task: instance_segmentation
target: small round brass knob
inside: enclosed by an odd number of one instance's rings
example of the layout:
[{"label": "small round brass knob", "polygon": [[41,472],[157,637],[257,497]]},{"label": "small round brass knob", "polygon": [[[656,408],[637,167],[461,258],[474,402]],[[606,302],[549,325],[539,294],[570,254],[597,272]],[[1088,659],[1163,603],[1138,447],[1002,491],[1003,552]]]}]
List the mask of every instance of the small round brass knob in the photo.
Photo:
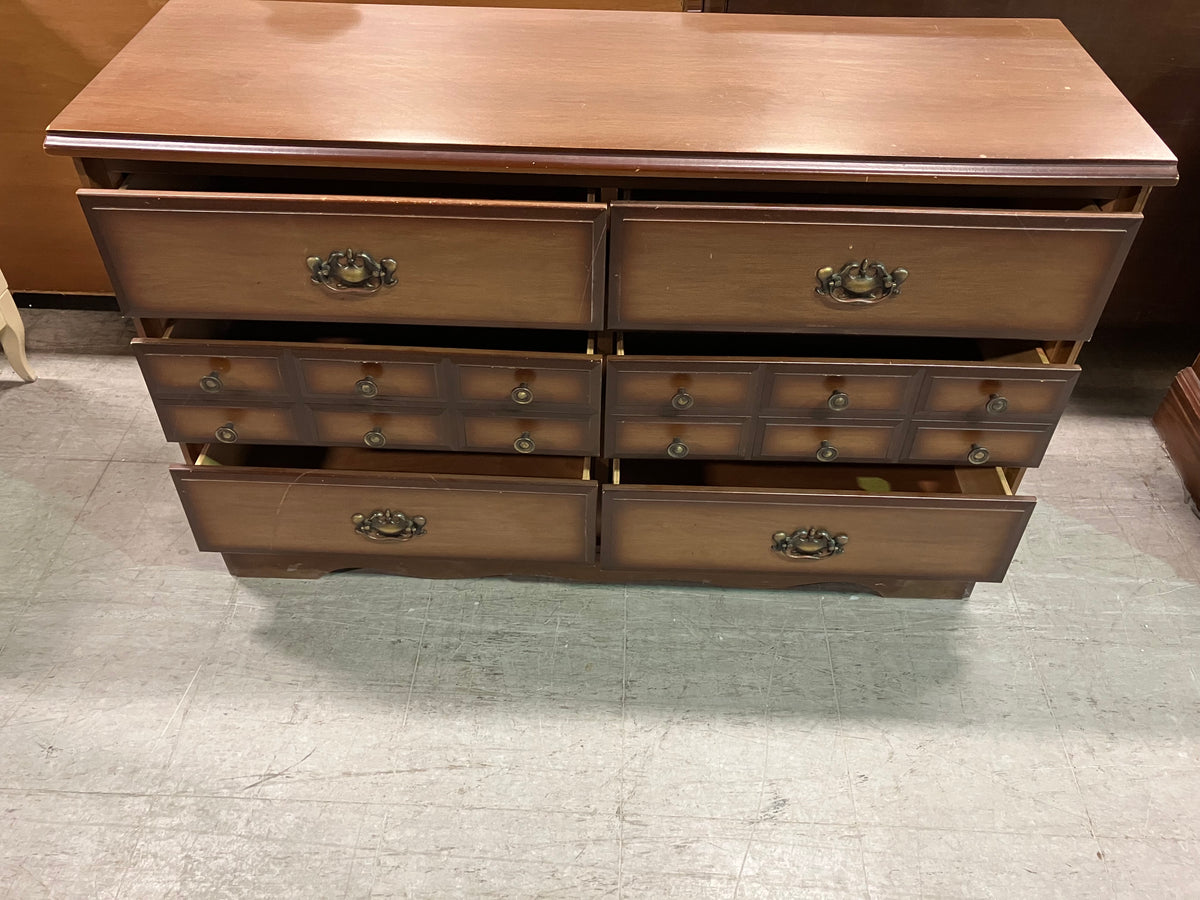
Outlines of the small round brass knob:
[{"label": "small round brass knob", "polygon": [[850,399],[848,394],[839,390],[833,392],[830,396],[827,402],[828,407],[832,410],[842,410],[847,409],[850,405]]},{"label": "small round brass knob", "polygon": [[679,410],[686,410],[692,408],[695,402],[693,396],[686,392],[683,388],[679,388],[675,395],[671,399],[671,404],[674,409]]},{"label": "small round brass knob", "polygon": [[986,405],[986,409],[988,413],[999,414],[1006,412],[1009,405],[1009,401],[1001,395],[997,394],[992,394],[989,399]]},{"label": "small round brass knob", "polygon": [[972,444],[971,448],[967,456],[967,461],[974,465],[981,465],[986,463],[990,458],[990,452],[987,448],[977,444]]},{"label": "small round brass knob", "polygon": [[387,437],[378,429],[374,429],[366,433],[363,437],[363,443],[370,448],[377,449],[385,447],[387,443]]},{"label": "small round brass knob", "polygon": [[531,436],[531,432],[523,432],[519,437],[514,440],[513,445],[514,449],[519,453],[526,454],[533,453],[536,448],[535,442]]},{"label": "small round brass knob", "polygon": [[689,453],[689,448],[681,439],[675,438],[669,445],[666,450],[668,456],[674,459],[684,459]]},{"label": "small round brass knob", "polygon": [[355,390],[361,396],[367,398],[373,398],[377,396],[379,391],[377,384],[371,376],[366,376],[355,383]]},{"label": "small round brass knob", "polygon": [[202,391],[209,393],[213,393],[220,392],[223,387],[222,379],[217,371],[213,371],[199,379],[199,384]]},{"label": "small round brass knob", "polygon": [[235,443],[238,439],[238,435],[233,423],[230,422],[216,429],[214,435],[219,442],[226,443]]},{"label": "small round brass knob", "polygon": [[521,383],[511,391],[510,396],[513,402],[522,405],[526,405],[532,402],[534,398],[531,388],[525,383]]},{"label": "small round brass knob", "polygon": [[822,441],[816,453],[816,458],[822,462],[831,462],[836,460],[839,456],[839,452],[837,448],[833,446],[827,441]]}]

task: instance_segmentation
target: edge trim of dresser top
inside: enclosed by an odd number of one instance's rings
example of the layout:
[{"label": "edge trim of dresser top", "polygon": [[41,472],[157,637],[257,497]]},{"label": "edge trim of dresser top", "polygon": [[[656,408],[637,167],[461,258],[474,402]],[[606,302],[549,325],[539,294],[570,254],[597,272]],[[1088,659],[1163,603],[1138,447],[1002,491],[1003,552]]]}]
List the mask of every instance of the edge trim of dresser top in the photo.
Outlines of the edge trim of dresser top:
[{"label": "edge trim of dresser top", "polygon": [[932,160],[778,157],[762,155],[709,155],[651,154],[614,151],[548,150],[503,148],[466,150],[406,145],[356,146],[348,143],[334,146],[288,143],[186,140],[56,131],[47,133],[43,148],[52,155],[112,160],[207,163],[493,173],[538,173],[564,176],[662,178],[706,177],[861,182],[1036,185],[1171,186],[1179,183],[1176,164],[1157,162],[1063,161],[1033,163],[997,160]]}]

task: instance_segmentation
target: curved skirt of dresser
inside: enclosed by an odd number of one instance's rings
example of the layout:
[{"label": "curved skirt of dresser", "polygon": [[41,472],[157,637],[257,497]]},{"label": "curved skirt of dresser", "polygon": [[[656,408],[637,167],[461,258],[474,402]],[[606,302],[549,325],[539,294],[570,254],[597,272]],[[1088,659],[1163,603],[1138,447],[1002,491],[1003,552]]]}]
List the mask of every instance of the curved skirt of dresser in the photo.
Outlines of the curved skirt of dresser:
[{"label": "curved skirt of dresser", "polygon": [[611,571],[594,564],[507,563],[496,561],[363,557],[346,555],[274,554],[248,554],[222,553],[225,564],[232,575],[243,578],[313,579],[337,572],[352,570],[427,579],[466,579],[500,577],[518,580],[579,582],[599,584],[696,586],[755,590],[798,590],[843,593],[866,593],[892,598],[967,599],[976,582],[924,579],[903,579],[868,576],[832,581],[817,574],[776,576],[726,572],[696,572],[685,578],[674,572],[668,577],[662,572],[620,570]]}]

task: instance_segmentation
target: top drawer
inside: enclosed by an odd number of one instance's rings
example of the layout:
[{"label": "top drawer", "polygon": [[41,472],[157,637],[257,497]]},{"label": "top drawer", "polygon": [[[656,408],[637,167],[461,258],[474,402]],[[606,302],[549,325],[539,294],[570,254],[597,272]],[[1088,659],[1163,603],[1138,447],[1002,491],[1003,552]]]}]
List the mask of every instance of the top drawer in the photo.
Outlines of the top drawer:
[{"label": "top drawer", "polygon": [[79,195],[125,314],[138,317],[238,318],[592,329],[602,327],[603,268],[606,213],[604,205],[580,203],[439,200],[82,189]]},{"label": "top drawer", "polygon": [[[1081,340],[1089,338],[1141,219],[1139,214],[740,205],[621,203],[613,205],[609,326],[614,328],[769,331],[807,331]],[[907,278],[893,278],[890,293],[883,272],[894,276],[906,269]],[[828,287],[829,277],[841,275],[841,286]],[[866,260],[866,273],[854,268]]]}]

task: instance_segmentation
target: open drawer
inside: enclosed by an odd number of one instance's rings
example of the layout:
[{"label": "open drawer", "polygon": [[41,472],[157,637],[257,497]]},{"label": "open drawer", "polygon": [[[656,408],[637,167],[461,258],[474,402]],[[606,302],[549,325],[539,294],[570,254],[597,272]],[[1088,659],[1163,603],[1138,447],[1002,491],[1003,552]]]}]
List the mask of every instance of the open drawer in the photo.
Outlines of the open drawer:
[{"label": "open drawer", "polygon": [[616,355],[608,361],[607,409],[619,414],[694,417],[745,414],[756,411],[769,416],[822,418],[831,421],[867,417],[893,418],[902,415],[996,422],[1053,422],[1060,416],[1081,370],[1074,364],[1052,362],[1044,346],[1033,341],[807,335],[657,333],[624,332],[618,335]]},{"label": "open drawer", "polygon": [[559,457],[515,457],[383,451],[348,448],[274,447],[209,445],[192,465],[172,466],[172,475],[200,550],[244,554],[291,554],[400,555],[428,558],[589,563],[595,559],[597,486],[586,459]]},{"label": "open drawer", "polygon": [[948,335],[1088,340],[1142,219],[1138,213],[1056,210],[981,210],[754,204],[613,203],[608,322],[611,328]]},{"label": "open drawer", "polygon": [[403,198],[320,194],[85,189],[77,192],[125,315],[139,317],[231,318],[411,323],[504,327],[599,328],[602,320],[604,252],[607,210],[601,203],[529,202],[484,199]]},{"label": "open drawer", "polygon": [[602,566],[606,568],[691,573],[711,572],[822,575],[835,582],[862,577],[1002,581],[1036,501],[1031,497],[1013,496],[1001,469],[821,466],[697,461],[621,460],[614,464],[614,482],[602,488]]},{"label": "open drawer", "polygon": [[586,334],[552,331],[513,332],[496,329],[410,327],[240,321],[179,320],[171,323],[160,338],[136,338],[132,343],[151,393],[157,397],[216,400],[229,396],[252,396],[259,399],[287,396],[312,401],[367,404],[459,404],[533,414],[599,412],[602,362]]}]

